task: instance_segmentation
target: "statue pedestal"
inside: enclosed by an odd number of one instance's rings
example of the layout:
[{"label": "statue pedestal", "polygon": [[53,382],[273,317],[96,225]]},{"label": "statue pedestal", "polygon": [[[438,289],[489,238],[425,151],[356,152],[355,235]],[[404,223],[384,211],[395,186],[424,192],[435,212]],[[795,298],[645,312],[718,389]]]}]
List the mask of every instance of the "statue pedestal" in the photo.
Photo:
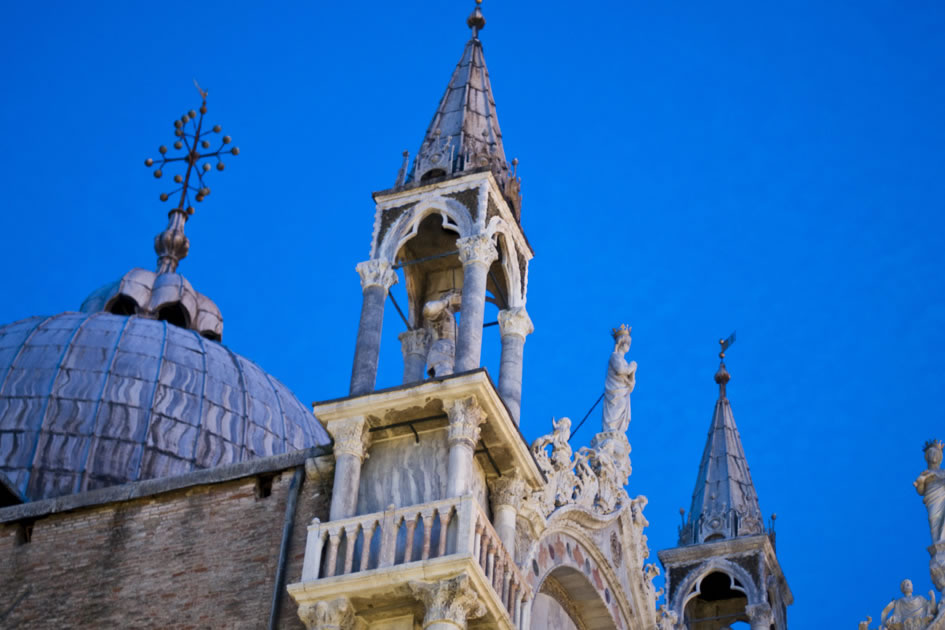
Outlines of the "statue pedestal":
[{"label": "statue pedestal", "polygon": [[930,563],[930,572],[932,580],[936,588],[941,592],[945,592],[945,543],[936,543],[927,548],[931,556]]}]

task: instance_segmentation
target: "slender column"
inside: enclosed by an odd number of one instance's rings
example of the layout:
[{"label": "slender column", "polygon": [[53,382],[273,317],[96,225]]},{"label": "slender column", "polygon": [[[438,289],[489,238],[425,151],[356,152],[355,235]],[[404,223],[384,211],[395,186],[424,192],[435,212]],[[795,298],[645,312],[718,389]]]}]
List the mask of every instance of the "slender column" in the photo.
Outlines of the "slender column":
[{"label": "slender column", "polygon": [[464,283],[462,291],[462,302],[454,371],[458,373],[478,368],[480,364],[483,320],[484,316],[486,284],[490,265],[497,258],[498,253],[490,237],[481,234],[457,240],[460,261],[463,265]]},{"label": "slender column", "polygon": [[448,439],[449,447],[447,490],[447,497],[459,497],[469,493],[473,470],[473,460],[475,447],[478,442],[480,433],[480,424],[485,420],[485,413],[480,407],[475,397],[469,397],[446,404],[449,421]]},{"label": "slender column", "polygon": [[490,482],[491,504],[492,502],[494,527],[502,543],[508,552],[514,556],[516,527],[516,518],[527,491],[526,483],[514,474],[495,478]]},{"label": "slender column", "polygon": [[334,521],[355,516],[362,463],[365,457],[369,439],[368,425],[364,417],[359,416],[329,423],[326,428],[334,440],[335,470],[329,520]]},{"label": "slender column", "polygon": [[480,617],[486,613],[486,607],[481,601],[467,574],[461,574],[455,577],[432,583],[411,580],[408,584],[414,596],[424,604],[425,610],[422,626],[423,630],[466,630],[468,620]]},{"label": "slender column", "polygon": [[429,346],[429,334],[427,330],[421,329],[405,331],[399,335],[402,346],[404,363],[403,384],[418,382],[424,380],[427,353]]},{"label": "slender column", "polygon": [[381,260],[368,260],[357,265],[356,269],[360,276],[363,294],[363,299],[349,393],[356,396],[374,391],[380,347],[385,302],[389,288],[397,282],[397,276],[389,262]]},{"label": "slender column", "polygon": [[363,630],[368,626],[361,618],[356,616],[354,608],[347,597],[339,597],[331,600],[303,604],[299,607],[298,616],[308,630]]},{"label": "slender column", "polygon": [[498,312],[498,319],[502,346],[498,389],[516,425],[520,423],[521,392],[522,388],[523,354],[525,337],[534,331],[534,327],[524,307],[516,307]]},{"label": "slender column", "polygon": [[751,630],[769,630],[770,626],[773,622],[773,617],[771,607],[766,603],[762,602],[757,604],[750,605],[745,609],[749,617],[750,625]]}]

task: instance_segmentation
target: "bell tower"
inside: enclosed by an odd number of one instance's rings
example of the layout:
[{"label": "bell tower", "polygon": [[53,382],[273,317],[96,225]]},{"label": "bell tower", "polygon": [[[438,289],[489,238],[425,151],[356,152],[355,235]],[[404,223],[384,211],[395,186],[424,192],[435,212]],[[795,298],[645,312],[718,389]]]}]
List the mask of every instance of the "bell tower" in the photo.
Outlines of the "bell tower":
[{"label": "bell tower", "polygon": [[734,336],[721,342],[720,365],[715,377],[719,392],[700,465],[688,515],[681,509],[684,521],[680,528],[678,547],[657,552],[666,572],[666,604],[662,611],[672,627],[690,630],[721,630],[738,621],[748,622],[752,630],[787,630],[786,606],[792,604],[793,598],[776,556],[773,524],[766,530],[747,462],[726,390],[730,377],[724,362],[724,351],[734,340]]},{"label": "bell tower", "polygon": [[[384,309],[391,288],[401,271],[407,288],[406,331],[400,334],[404,363],[404,384],[466,372],[480,367],[484,326],[498,324],[502,343],[498,389],[515,422],[519,421],[524,340],[534,330],[525,308],[528,262],[534,256],[520,224],[521,212],[520,180],[516,174],[517,160],[507,161],[479,33],[486,24],[478,3],[466,22],[472,32],[413,160],[406,151],[394,187],[373,194],[376,206],[370,259],[358,265],[364,295],[349,394],[360,395],[374,391]],[[498,307],[497,322],[485,322],[486,303]]]}]

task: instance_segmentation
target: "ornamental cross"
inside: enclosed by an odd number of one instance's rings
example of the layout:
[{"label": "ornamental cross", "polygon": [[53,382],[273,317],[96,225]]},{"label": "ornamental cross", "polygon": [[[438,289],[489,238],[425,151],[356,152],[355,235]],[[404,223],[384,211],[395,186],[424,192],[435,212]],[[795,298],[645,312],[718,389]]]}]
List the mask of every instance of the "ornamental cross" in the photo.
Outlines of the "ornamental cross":
[{"label": "ornamental cross", "polygon": [[172,191],[160,193],[160,201],[165,202],[173,195],[180,194],[177,206],[168,213],[169,221],[168,227],[155,238],[155,250],[158,255],[158,273],[175,273],[179,261],[188,254],[189,242],[184,232],[184,224],[195,211],[190,201],[191,193],[196,202],[201,202],[212,192],[203,179],[213,168],[214,163],[218,171],[224,171],[223,154],[239,155],[239,147],[229,147],[233,139],[228,135],[223,135],[219,140],[219,146],[211,151],[213,135],[223,133],[219,124],[205,130],[203,123],[207,110],[206,101],[207,93],[194,80],[195,85],[200,93],[202,101],[198,112],[191,110],[174,121],[174,134],[177,139],[172,148],[183,153],[169,156],[168,146],[162,145],[158,148],[162,157],[157,161],[151,158],[145,159],[145,166],[150,168],[156,165],[153,175],[159,179],[163,177],[165,167],[173,168],[179,163],[186,165],[182,173],[174,174],[173,181],[180,186]]}]

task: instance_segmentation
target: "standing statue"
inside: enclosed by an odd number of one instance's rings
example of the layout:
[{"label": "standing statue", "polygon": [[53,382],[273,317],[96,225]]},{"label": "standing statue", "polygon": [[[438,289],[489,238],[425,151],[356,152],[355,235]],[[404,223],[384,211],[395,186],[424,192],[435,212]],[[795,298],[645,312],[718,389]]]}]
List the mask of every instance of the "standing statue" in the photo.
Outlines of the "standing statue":
[{"label": "standing statue", "polygon": [[615,341],[614,350],[609,359],[605,386],[602,431],[607,432],[614,432],[625,433],[628,429],[631,417],[630,406],[630,397],[635,385],[635,376],[637,365],[635,361],[627,362],[624,356],[629,351],[631,343],[631,328],[624,324],[620,328],[614,329],[612,334]]},{"label": "standing statue", "polygon": [[431,300],[425,303],[422,310],[424,328],[428,331],[431,344],[427,354],[428,376],[433,377],[447,376],[453,373],[455,357],[455,345],[457,333],[457,326],[454,314],[461,306],[461,292],[453,288],[438,299]]},{"label": "standing statue", "polygon": [[929,440],[924,447],[924,453],[928,468],[922,472],[914,483],[917,492],[923,496],[923,500],[928,511],[929,524],[933,544],[944,542],[945,526],[945,471],[941,470],[943,442],[936,440]]},{"label": "standing statue", "polygon": [[936,604],[934,591],[930,591],[930,600],[920,596],[912,596],[913,586],[911,580],[905,579],[900,585],[903,597],[890,602],[882,611],[880,628],[884,630],[924,630],[932,621],[936,613]]}]

